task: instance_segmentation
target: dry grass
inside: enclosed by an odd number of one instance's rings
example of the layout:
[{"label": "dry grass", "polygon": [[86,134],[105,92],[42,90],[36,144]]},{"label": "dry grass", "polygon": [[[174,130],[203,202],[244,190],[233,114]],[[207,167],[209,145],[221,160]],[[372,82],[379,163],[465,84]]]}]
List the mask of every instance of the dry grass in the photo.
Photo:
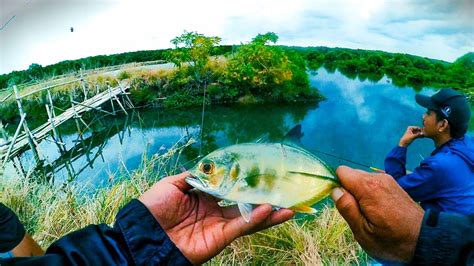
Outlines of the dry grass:
[{"label": "dry grass", "polygon": [[243,237],[234,242],[217,257],[210,261],[209,264],[214,265],[244,265],[333,265],[366,264],[369,258],[355,241],[346,223],[334,208],[326,207],[318,217],[311,221],[293,220],[250,236]]},{"label": "dry grass", "polygon": [[[73,186],[53,187],[45,183],[22,180],[15,177],[7,178],[0,176],[0,201],[11,208],[17,213],[29,233],[45,248],[65,234],[79,229],[88,225],[101,223],[112,224],[118,210],[133,198],[137,197],[145,191],[162,176],[170,174],[177,169],[176,159],[184,148],[192,143],[191,139],[185,144],[177,145],[164,154],[144,158],[141,166],[133,172],[123,171],[120,177],[115,177],[115,182],[107,187],[98,189],[95,194],[89,196]],[[239,239],[233,243],[220,254],[207,264],[211,265],[329,265],[366,264],[368,260],[367,256],[355,241],[346,223],[334,208],[326,207],[320,214],[312,220],[293,220],[276,227],[248,236]]]}]

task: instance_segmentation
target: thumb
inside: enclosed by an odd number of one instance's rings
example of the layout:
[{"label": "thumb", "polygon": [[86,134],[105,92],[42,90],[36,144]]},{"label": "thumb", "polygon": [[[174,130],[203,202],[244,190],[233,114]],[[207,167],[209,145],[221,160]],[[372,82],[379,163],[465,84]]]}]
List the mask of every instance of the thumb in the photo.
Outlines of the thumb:
[{"label": "thumb", "polygon": [[191,177],[192,175],[188,172],[184,172],[177,175],[167,177],[162,180],[177,187],[180,191],[185,192],[193,188],[185,181],[186,176],[187,177]]},{"label": "thumb", "polygon": [[354,233],[357,233],[362,226],[365,218],[362,214],[358,203],[354,196],[342,188],[335,188],[331,195],[335,203],[336,207],[342,216],[347,222]]}]

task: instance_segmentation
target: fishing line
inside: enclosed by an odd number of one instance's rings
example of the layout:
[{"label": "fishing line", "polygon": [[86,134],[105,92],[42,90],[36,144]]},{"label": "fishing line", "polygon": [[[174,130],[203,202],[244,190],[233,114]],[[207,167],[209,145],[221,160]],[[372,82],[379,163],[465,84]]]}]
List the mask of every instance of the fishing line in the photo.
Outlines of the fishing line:
[{"label": "fishing line", "polygon": [[31,1],[32,0],[27,0],[24,5],[19,7],[15,10],[9,13],[12,14],[13,14],[7,22],[3,24],[0,28],[0,32],[1,31],[16,17],[16,13],[22,8],[23,8],[28,5]]},{"label": "fishing line", "polygon": [[200,141],[199,156],[203,155],[202,154],[202,148],[203,138],[202,140],[203,130],[204,117],[205,107],[205,100],[206,92],[207,82],[205,82],[203,89],[203,100],[202,109],[201,124],[200,137]]},{"label": "fishing line", "polygon": [[352,163],[353,164],[365,167],[377,172],[384,173],[385,173],[385,171],[372,166],[371,166],[357,162],[351,160],[338,156],[328,153],[320,151],[315,149],[311,149],[311,151],[312,151],[326,155],[332,157],[337,158],[337,159]]}]

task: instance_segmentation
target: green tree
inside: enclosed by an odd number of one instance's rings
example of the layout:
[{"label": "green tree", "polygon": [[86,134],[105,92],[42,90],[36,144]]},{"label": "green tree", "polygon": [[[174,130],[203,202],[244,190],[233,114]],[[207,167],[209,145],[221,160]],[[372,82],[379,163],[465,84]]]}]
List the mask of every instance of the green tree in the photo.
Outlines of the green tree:
[{"label": "green tree", "polygon": [[281,85],[286,80],[291,80],[292,76],[289,59],[281,48],[274,46],[269,46],[268,43],[276,43],[278,37],[275,33],[269,32],[269,33],[257,35],[250,43],[241,45],[236,54],[230,60],[228,66],[228,77],[235,86],[245,89],[247,93],[258,95],[269,94],[275,86]]},{"label": "green tree", "polygon": [[299,54],[295,53],[288,54],[280,47],[271,44],[275,44],[279,38],[274,32],[269,32],[265,34],[258,34],[250,43],[241,45],[234,56],[229,59],[227,70],[228,86],[240,88],[246,96],[251,96],[276,100],[290,100],[301,95],[310,95],[309,83],[305,67],[305,62]]},{"label": "green tree", "polygon": [[210,59],[211,55],[214,51],[216,45],[220,44],[221,38],[216,36],[210,37],[205,36],[196,32],[190,32],[184,31],[183,34],[171,40],[171,42],[175,47],[175,49],[169,51],[166,58],[173,63],[180,69],[186,64],[188,64],[194,74],[196,82],[201,82],[206,75],[206,66]]},{"label": "green tree", "polygon": [[30,65],[28,69],[29,75],[31,80],[35,80],[42,79],[44,74],[43,71],[43,67],[39,64],[34,63]]}]

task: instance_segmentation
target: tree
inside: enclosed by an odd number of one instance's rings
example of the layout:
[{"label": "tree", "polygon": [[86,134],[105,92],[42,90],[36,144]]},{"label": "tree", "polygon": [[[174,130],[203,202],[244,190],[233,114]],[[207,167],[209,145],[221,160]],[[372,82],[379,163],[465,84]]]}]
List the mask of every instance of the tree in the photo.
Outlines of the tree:
[{"label": "tree", "polygon": [[196,32],[190,32],[184,31],[183,34],[171,40],[171,42],[175,47],[175,49],[171,50],[167,53],[167,59],[176,65],[180,70],[185,64],[189,63],[189,65],[193,70],[195,81],[199,83],[206,76],[205,71],[205,66],[210,61],[210,57],[214,50],[216,45],[220,44],[221,38],[216,36],[210,37],[205,36]]},{"label": "tree", "polygon": [[31,80],[35,80],[42,79],[44,74],[43,73],[43,67],[39,64],[34,63],[30,65],[27,71],[29,72],[29,75]]},{"label": "tree", "polygon": [[275,44],[279,38],[274,32],[269,32],[265,34],[258,34],[250,43],[241,45],[234,56],[228,61],[228,85],[244,89],[244,94],[258,97],[278,99],[289,99],[294,96],[305,94],[309,95],[309,83],[305,68],[305,62],[299,55],[295,53],[290,56],[280,47],[268,44]]}]

